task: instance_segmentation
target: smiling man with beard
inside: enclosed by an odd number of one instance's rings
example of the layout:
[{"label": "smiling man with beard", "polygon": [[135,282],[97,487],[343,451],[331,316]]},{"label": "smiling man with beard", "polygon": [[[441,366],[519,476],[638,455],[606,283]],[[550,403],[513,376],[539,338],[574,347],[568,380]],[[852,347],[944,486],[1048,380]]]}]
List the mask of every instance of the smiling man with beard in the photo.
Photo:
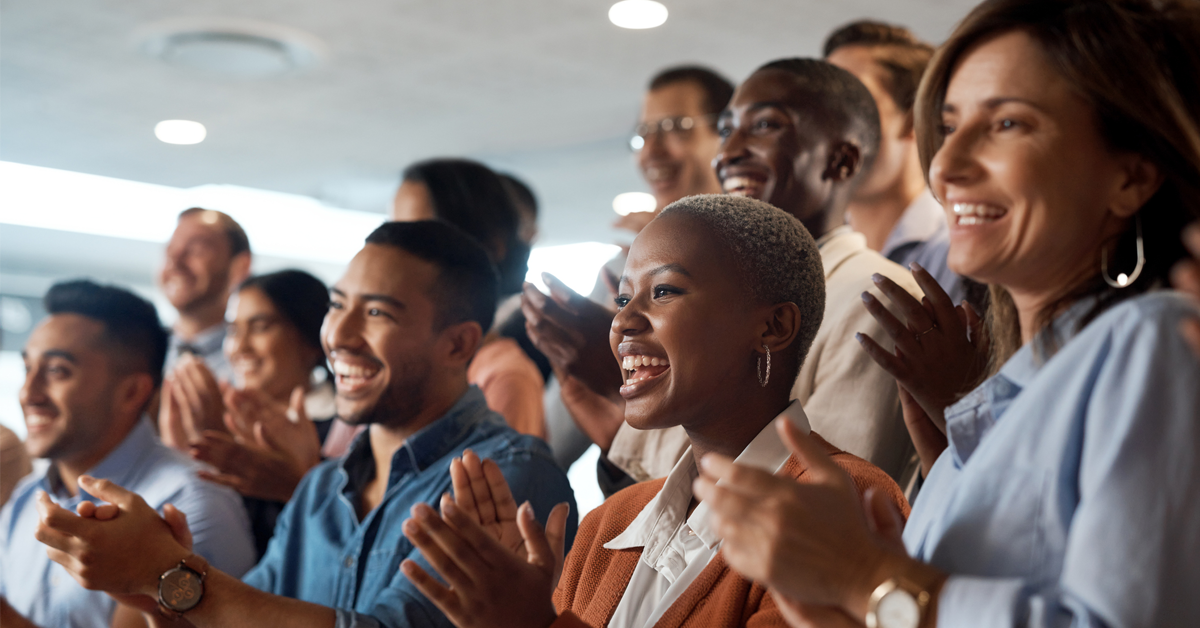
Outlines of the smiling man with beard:
[{"label": "smiling man with beard", "polygon": [[22,354],[26,373],[19,397],[28,433],[25,445],[31,456],[48,462],[22,480],[0,514],[0,600],[12,605],[0,605],[0,625],[16,628],[33,625],[81,628],[140,625],[140,613],[116,605],[110,596],[78,586],[63,567],[48,560],[46,547],[34,539],[39,520],[39,502],[90,513],[101,499],[78,479],[83,474],[125,484],[156,511],[170,504],[187,513],[195,551],[225,571],[241,575],[254,564],[249,520],[235,492],[199,479],[199,465],[160,444],[150,422],[143,413],[160,381],[167,338],[152,304],[125,290],[83,280],[55,284],[43,298],[48,315],[30,335]]},{"label": "smiling man with beard", "polygon": [[[916,466],[911,442],[904,425],[895,381],[854,341],[859,334],[887,341],[888,335],[863,306],[864,300],[880,298],[873,277],[884,276],[919,298],[922,292],[908,271],[868,248],[864,237],[846,225],[845,210],[856,188],[869,171],[880,141],[880,121],[871,93],[853,75],[826,62],[812,59],[783,59],[762,66],[739,86],[717,125],[722,144],[714,164],[725,193],[763,200],[797,217],[817,240],[824,268],[827,294],[824,320],[792,391],[793,398],[801,400],[814,428],[836,446],[874,463],[903,485]],[[678,427],[669,432],[638,431],[622,424],[607,457],[639,480],[666,476],[688,445],[686,435]]]},{"label": "smiling man with beard", "polygon": [[[398,571],[401,560],[420,556],[400,530],[416,503],[435,503],[452,488],[451,462],[468,450],[495,460],[507,481],[517,488],[517,503],[527,501],[543,514],[563,501],[572,506],[567,540],[573,537],[576,519],[571,488],[543,441],[516,433],[489,407],[479,389],[467,383],[466,370],[494,316],[498,278],[486,252],[468,236],[444,222],[385,223],[374,232],[330,292],[330,307],[322,332],[322,342],[335,374],[337,416],[350,423],[369,425],[343,457],[326,461],[308,473],[279,517],[275,533],[261,562],[241,581],[195,560],[184,537],[173,536],[158,516],[137,497],[110,483],[81,480],[92,492],[119,506],[121,512],[110,521],[89,521],[46,503],[38,538],[54,548],[50,554],[88,588],[106,591],[152,612],[158,602],[195,626],[450,626],[450,622]],[[483,474],[474,456],[464,472]],[[160,580],[178,585],[160,589]]]},{"label": "smiling man with beard", "polygon": [[218,380],[232,381],[233,373],[222,349],[226,329],[225,316],[228,300],[233,289],[249,276],[251,257],[249,241],[243,228],[228,215],[218,211],[191,207],[180,214],[177,226],[166,248],[164,262],[158,277],[160,288],[180,316],[172,330],[164,373],[170,375],[180,357],[192,353],[201,359]]}]

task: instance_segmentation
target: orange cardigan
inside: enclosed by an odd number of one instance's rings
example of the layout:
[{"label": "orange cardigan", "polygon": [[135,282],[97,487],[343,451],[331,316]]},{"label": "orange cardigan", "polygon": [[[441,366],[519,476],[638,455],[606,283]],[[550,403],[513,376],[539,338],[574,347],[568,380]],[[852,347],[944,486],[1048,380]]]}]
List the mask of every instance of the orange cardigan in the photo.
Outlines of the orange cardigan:
[{"label": "orange cardigan", "polygon": [[[662,488],[665,477],[632,486],[616,494],[588,515],[580,525],[553,600],[560,615],[553,628],[607,626],[621,599],[641,555],[641,549],[609,550],[602,546],[625,530],[639,513]],[[655,628],[746,626],[787,626],[765,585],[748,580],[729,568],[719,552],[692,584],[664,614]],[[909,506],[897,484],[880,469],[859,458],[835,448],[814,432],[814,436],[838,465],[850,474],[860,495],[869,487],[887,494],[907,518]],[[804,483],[805,470],[793,455],[787,460],[781,473]]]}]

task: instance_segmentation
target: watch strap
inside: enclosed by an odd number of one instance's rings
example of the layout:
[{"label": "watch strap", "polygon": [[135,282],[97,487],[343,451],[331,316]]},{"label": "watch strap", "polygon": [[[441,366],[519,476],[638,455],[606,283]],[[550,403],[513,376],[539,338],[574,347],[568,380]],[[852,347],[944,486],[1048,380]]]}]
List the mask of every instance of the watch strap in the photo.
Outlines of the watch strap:
[{"label": "watch strap", "polygon": [[[157,604],[161,614],[173,619],[180,619],[184,613],[198,605],[203,596],[203,584],[209,568],[208,562],[202,557],[194,553],[182,559],[176,566],[160,575]],[[183,570],[193,573],[198,579],[200,588],[196,602],[184,610],[178,610],[169,605],[163,596],[163,583],[173,572]]]}]

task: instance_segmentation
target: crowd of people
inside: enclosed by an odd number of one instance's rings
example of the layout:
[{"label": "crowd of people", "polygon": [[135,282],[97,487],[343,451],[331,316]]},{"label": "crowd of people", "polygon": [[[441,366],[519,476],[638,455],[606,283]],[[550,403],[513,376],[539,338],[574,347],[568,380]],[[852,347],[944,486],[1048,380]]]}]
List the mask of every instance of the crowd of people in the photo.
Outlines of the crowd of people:
[{"label": "crowd of people", "polygon": [[[984,0],[936,47],[901,26],[860,20],[831,32],[820,57],[771,60],[736,85],[704,66],[670,67],[650,79],[630,147],[658,208],[617,222],[637,237],[601,271],[592,294],[578,294],[548,273],[545,293],[523,280],[539,217],[536,196],[520,179],[465,159],[431,159],[405,168],[390,214],[330,287],[298,269],[254,275],[250,240],[233,218],[211,209],[184,210],[168,245],[158,283],[179,317],[165,330],[153,305],[126,289],[81,280],[58,283],[44,295],[46,314],[23,347],[25,447],[4,443],[0,537],[0,622],[5,626],[669,627],[1200,626],[1200,217],[1200,3],[1196,0]],[[580,521],[565,470],[593,443],[605,501]]]}]

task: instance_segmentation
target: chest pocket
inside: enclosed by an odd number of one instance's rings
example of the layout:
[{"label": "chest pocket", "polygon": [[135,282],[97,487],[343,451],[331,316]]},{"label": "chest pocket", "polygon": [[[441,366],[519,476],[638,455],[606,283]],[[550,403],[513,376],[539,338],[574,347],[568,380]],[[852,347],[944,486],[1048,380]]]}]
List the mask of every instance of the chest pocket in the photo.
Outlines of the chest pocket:
[{"label": "chest pocket", "polygon": [[955,573],[1001,577],[1020,577],[1042,581],[1060,571],[1062,556],[1061,548],[1056,552],[1049,548],[1046,522],[1051,499],[1049,473],[1043,469],[1011,466],[1004,475],[993,472],[972,477],[964,477],[947,511],[954,514],[946,528],[938,532],[932,561]]}]

